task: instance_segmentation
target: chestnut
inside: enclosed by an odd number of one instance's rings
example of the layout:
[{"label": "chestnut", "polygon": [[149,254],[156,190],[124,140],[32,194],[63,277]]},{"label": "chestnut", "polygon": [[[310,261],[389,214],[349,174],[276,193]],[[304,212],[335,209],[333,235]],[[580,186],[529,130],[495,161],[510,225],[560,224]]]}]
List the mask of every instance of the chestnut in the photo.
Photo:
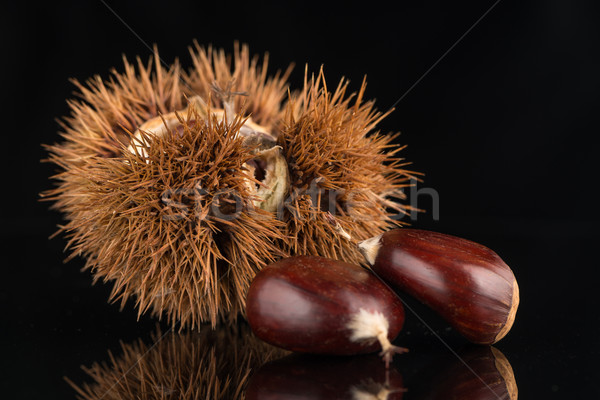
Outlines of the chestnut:
[{"label": "chestnut", "polygon": [[395,368],[386,369],[380,359],[374,355],[366,355],[351,357],[342,357],[320,356],[301,354],[293,354],[288,356],[266,363],[252,375],[245,391],[246,400],[263,400],[267,399],[290,400],[339,400],[343,399],[360,400],[366,399],[381,400],[402,400],[405,391],[402,376]]},{"label": "chestnut", "polygon": [[422,230],[401,228],[388,231],[383,234],[359,243],[359,247],[375,273],[392,286],[411,295],[436,311],[460,333],[470,341],[481,344],[492,344],[503,338],[512,328],[519,302],[519,289],[513,272],[496,253],[484,246],[461,238],[434,232]]},{"label": "chestnut", "polygon": [[248,321],[254,333],[263,340],[271,344],[291,351],[317,354],[348,355],[368,353],[380,350],[387,366],[393,354],[407,351],[390,343],[398,334],[403,326],[404,314],[402,303],[398,296],[371,272],[357,265],[317,256],[298,256],[280,260],[262,269],[253,280],[247,296],[246,309]]}]

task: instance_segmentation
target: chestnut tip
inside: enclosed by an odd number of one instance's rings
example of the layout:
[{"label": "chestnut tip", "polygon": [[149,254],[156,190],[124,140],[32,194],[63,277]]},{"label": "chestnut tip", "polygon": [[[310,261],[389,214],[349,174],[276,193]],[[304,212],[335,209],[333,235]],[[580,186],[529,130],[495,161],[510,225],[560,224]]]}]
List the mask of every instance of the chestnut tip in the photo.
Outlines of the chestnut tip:
[{"label": "chestnut tip", "polygon": [[408,390],[404,388],[390,388],[387,384],[383,385],[372,382],[367,388],[353,386],[351,392],[353,400],[387,400],[392,395],[398,393],[403,393]]},{"label": "chestnut tip", "polygon": [[370,265],[374,264],[381,245],[381,239],[384,234],[381,234],[362,241],[358,243],[358,248],[365,258]]},{"label": "chestnut tip", "polygon": [[408,352],[408,349],[391,344],[389,337],[389,322],[383,314],[377,311],[371,312],[361,308],[351,319],[347,326],[351,333],[350,339],[355,342],[366,341],[376,339],[379,343],[382,349],[380,355],[385,363],[386,369],[388,369],[394,355]]}]

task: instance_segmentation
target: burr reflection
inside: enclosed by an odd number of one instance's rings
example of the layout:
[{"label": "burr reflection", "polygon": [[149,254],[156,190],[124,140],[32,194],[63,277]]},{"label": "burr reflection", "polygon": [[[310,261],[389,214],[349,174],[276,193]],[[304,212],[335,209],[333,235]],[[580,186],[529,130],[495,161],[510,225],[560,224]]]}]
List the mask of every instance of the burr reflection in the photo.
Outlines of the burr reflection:
[{"label": "burr reflection", "polygon": [[244,389],[252,371],[266,362],[289,354],[257,339],[244,324],[236,327],[221,327],[214,331],[209,327],[203,327],[199,332],[169,333],[163,336],[159,330],[148,344],[141,340],[128,344],[121,344],[121,354],[115,355],[109,352],[108,362],[96,363],[84,369],[91,379],[90,383],[76,384],[67,379],[70,385],[76,390],[79,399],[87,400],[162,399],[195,399],[232,400],[244,398]]}]

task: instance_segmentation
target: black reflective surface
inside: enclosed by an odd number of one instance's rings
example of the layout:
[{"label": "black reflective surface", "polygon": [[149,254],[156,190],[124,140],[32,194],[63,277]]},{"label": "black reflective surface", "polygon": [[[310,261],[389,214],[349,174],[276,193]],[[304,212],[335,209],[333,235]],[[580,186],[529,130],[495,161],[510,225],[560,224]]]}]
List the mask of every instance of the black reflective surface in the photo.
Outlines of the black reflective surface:
[{"label": "black reflective surface", "polygon": [[[398,12],[383,3],[348,2],[338,5],[275,2],[266,4],[131,2],[110,4],[120,20],[100,1],[81,2],[11,3],[2,11],[2,90],[3,110],[2,193],[1,330],[0,393],[3,398],[71,399],[78,393],[68,382],[81,388],[87,384],[99,399],[103,391],[81,365],[99,373],[97,379],[110,386],[125,398],[185,398],[184,385],[199,398],[217,398],[212,371],[216,371],[227,399],[244,393],[255,378],[258,387],[315,388],[305,398],[320,398],[314,393],[373,394],[385,389],[386,378],[371,358],[278,360],[285,355],[233,333],[202,334],[176,331],[153,347],[156,337],[170,328],[147,316],[138,316],[132,303],[120,308],[106,303],[111,287],[100,283],[93,286],[90,273],[81,273],[82,259],[63,264],[65,239],[48,239],[62,219],[36,196],[48,188],[53,169],[38,161],[46,155],[40,144],[59,141],[55,119],[67,113],[66,99],[71,96],[70,76],[83,80],[122,65],[120,55],[150,57],[145,43],[157,43],[167,63],[180,56],[187,67],[186,49],[193,39],[230,49],[235,39],[249,43],[254,52],[270,51],[273,71],[296,61],[292,82],[301,85],[305,61],[315,70],[324,62],[332,83],[346,75],[357,89],[364,74],[369,76],[368,96],[383,110],[403,98],[381,126],[383,132],[402,130],[399,140],[410,145],[402,154],[426,175],[422,187],[435,188],[439,194],[439,218],[433,218],[431,199],[425,195],[417,205],[428,211],[412,221],[413,226],[465,237],[495,249],[513,269],[521,287],[521,304],[512,332],[495,346],[512,365],[520,398],[593,398],[599,396],[600,316],[598,312],[597,155],[596,139],[600,81],[599,32],[595,2],[538,1],[500,3],[420,81],[424,73],[489,9],[493,2],[400,2]],[[408,298],[407,322],[396,343],[412,351],[395,359],[388,383],[393,390],[398,383],[408,391],[392,393],[388,398],[439,398],[470,378],[455,356],[471,349],[435,315]],[[112,359],[123,369],[130,370],[121,360],[149,349],[150,356],[132,368],[130,378],[117,379]],[[301,371],[281,379],[275,373],[286,368]],[[140,367],[160,367],[146,374]],[[199,393],[212,389],[213,397]]]},{"label": "black reflective surface", "polygon": [[[2,376],[3,390],[23,398],[73,398],[76,391],[64,380],[65,376],[78,387],[95,382],[80,366],[90,367],[95,363],[106,364],[102,371],[113,369],[110,353],[119,361],[126,357],[130,362],[150,348],[151,358],[145,358],[131,370],[137,374],[142,366],[165,368],[152,372],[151,384],[168,387],[167,382],[176,380],[180,371],[184,383],[192,380],[194,393],[202,391],[203,375],[192,378],[188,374],[208,372],[209,348],[213,347],[220,376],[244,388],[252,374],[264,363],[285,355],[251,338],[244,324],[237,331],[223,328],[213,333],[209,329],[201,333],[179,332],[169,335],[169,328],[146,316],[139,318],[130,304],[120,313],[117,306],[105,304],[110,289],[105,285],[91,286],[91,277],[71,265],[65,266],[47,258],[46,253],[60,259],[60,247],[40,235],[25,235],[4,241],[11,248],[19,248],[23,240],[44,251],[23,251],[11,259],[10,280],[20,283],[4,287],[2,300],[5,324],[2,333],[4,368]],[[514,327],[507,337],[495,345],[511,364],[521,398],[580,396],[597,392],[598,316],[594,313],[589,293],[594,293],[594,279],[581,279],[574,273],[556,274],[539,272],[557,265],[573,265],[573,254],[580,260],[589,255],[594,244],[582,228],[562,227],[562,229],[540,229],[528,234],[511,230],[482,235],[480,240],[503,250],[504,257],[514,268],[524,294]],[[442,370],[449,364],[461,365],[454,352],[464,358],[463,351],[469,347],[465,340],[446,327],[443,321],[411,299],[406,299],[408,305],[406,326],[394,343],[410,348],[410,353],[395,357],[392,371],[399,373],[406,400],[430,390],[434,393],[437,384],[446,388],[453,383]],[[318,375],[301,376],[299,387],[328,387],[328,381],[335,387],[348,388],[365,380],[386,379],[374,356],[363,361],[359,357],[320,366]],[[104,386],[117,380],[115,371],[105,378],[105,371],[102,380]],[[285,373],[283,387],[292,387],[289,375]],[[429,330],[413,313],[417,313],[434,331]],[[161,352],[166,352],[169,359],[160,364]],[[273,379],[270,373],[263,373],[262,381]],[[125,363],[118,361],[122,372],[128,370]],[[565,254],[561,249],[570,248],[573,253]],[[151,347],[165,333],[158,345]],[[161,370],[168,374],[160,379]],[[137,384],[127,388],[141,387]]]}]

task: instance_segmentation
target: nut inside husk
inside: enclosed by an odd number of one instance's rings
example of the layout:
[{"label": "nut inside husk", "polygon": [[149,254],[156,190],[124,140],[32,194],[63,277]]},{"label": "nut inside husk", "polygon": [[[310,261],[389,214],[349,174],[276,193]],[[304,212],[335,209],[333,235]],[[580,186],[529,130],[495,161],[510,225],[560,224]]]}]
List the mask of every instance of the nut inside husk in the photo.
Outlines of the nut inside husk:
[{"label": "nut inside husk", "polygon": [[[235,135],[244,138],[243,143],[252,149],[255,157],[243,164],[244,168],[259,183],[255,183],[252,179],[246,179],[246,185],[253,200],[253,205],[265,211],[274,212],[280,209],[288,190],[289,182],[288,165],[281,151],[281,146],[276,145],[276,138],[267,128],[253,122],[251,117],[247,117]],[[130,144],[127,148],[128,152],[140,154],[149,163],[147,147],[151,145],[151,138],[165,135],[172,131],[177,132],[184,129],[184,125],[192,125],[211,118],[226,124],[232,122],[237,115],[233,111],[233,106],[225,102],[226,109],[213,109],[199,96],[194,96],[189,99],[188,106],[184,109],[155,117],[146,121],[135,131]]]}]

